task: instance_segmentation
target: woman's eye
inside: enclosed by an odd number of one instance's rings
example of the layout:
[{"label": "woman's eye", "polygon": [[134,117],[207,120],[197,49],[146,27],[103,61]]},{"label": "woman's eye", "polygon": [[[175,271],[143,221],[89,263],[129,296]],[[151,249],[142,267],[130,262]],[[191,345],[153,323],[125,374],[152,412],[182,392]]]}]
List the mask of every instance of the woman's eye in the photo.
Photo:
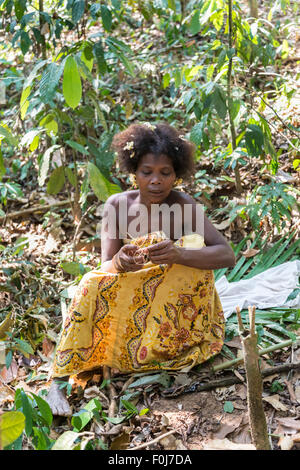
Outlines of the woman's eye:
[{"label": "woman's eye", "polygon": [[147,172],[143,171],[143,174],[146,175],[150,175],[151,173],[152,172]]}]

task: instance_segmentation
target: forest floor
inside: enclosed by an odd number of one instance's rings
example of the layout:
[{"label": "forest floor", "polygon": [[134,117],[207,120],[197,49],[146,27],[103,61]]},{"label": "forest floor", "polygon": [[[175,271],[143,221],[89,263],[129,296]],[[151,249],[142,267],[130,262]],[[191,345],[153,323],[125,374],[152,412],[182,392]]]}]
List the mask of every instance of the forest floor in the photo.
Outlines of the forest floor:
[{"label": "forest floor", "polygon": [[[100,264],[100,241],[94,238],[98,212],[87,215],[74,241],[75,228],[69,207],[55,205],[67,199],[68,194],[53,197],[46,194],[42,188],[34,190],[23,186],[24,199],[8,200],[7,214],[19,212],[18,216],[0,220],[0,243],[8,252],[8,256],[1,259],[0,282],[0,322],[11,309],[15,316],[16,333],[31,345],[32,353],[15,351],[9,368],[4,367],[5,360],[0,350],[0,408],[7,411],[13,406],[15,391],[20,387],[27,393],[49,389],[51,382],[48,376],[53,359],[57,339],[62,325],[61,312],[66,311],[69,297],[68,288],[72,287],[74,278],[62,270],[60,263],[65,260],[72,261],[75,252],[77,261],[94,269]],[[242,366],[213,373],[209,367],[227,361],[231,356],[219,354],[213,361],[184,373],[168,372],[167,386],[158,382],[141,384],[133,390],[140,393],[130,400],[138,412],[121,423],[106,427],[98,422],[92,420],[85,429],[89,431],[91,438],[100,438],[109,449],[134,449],[166,433],[168,435],[144,448],[151,450],[218,449],[246,449],[251,443],[247,403],[247,387]],[[227,196],[237,204],[250,193],[256,184],[261,184],[270,179],[260,160],[252,159],[251,163],[241,169],[244,191],[241,198],[234,193],[234,184],[223,178],[229,174],[215,167],[208,158],[197,162],[197,171],[205,170],[205,182],[185,185],[183,189],[192,195],[205,189],[211,198],[199,198],[207,207],[207,213],[213,216],[215,224],[228,240],[235,244],[253,231],[248,222],[239,218],[230,224],[228,216],[216,216],[214,211],[224,204],[222,197]],[[273,449],[300,449],[300,369],[276,374],[263,378],[263,402]],[[109,384],[104,385],[102,369],[73,378],[69,399],[74,414],[84,407],[92,398],[100,396],[106,410],[111,402]],[[280,131],[280,123],[274,118],[275,128],[273,138],[276,149],[282,148],[279,170],[276,179],[298,187],[300,174],[293,167],[291,158],[285,153],[288,145]],[[263,356],[261,360],[261,369],[283,364],[300,362],[300,346],[296,344]],[[277,102],[277,113],[298,128],[299,102],[292,100],[288,106],[285,102]],[[230,377],[236,379],[236,383],[229,386],[218,386],[206,391],[195,391],[187,393],[178,388]],[[111,382],[115,388],[117,407],[126,390],[130,389],[129,376],[112,371]],[[52,424],[50,438],[56,439],[64,432],[72,429],[71,418],[55,417]],[[234,356],[239,357],[242,349],[240,337],[236,336],[225,344]],[[287,60],[281,73],[294,77],[299,69],[299,61]],[[261,226],[265,235],[272,230],[274,241],[278,234],[267,218]],[[299,216],[295,213],[285,231],[299,226]],[[41,200],[53,208],[48,210],[29,211],[40,204]],[[24,441],[23,448],[32,449],[32,443]],[[295,51],[300,39],[295,36]],[[166,395],[171,383],[173,391]],[[91,203],[96,201],[92,194]]]},{"label": "forest floor", "polygon": [[[46,214],[39,212],[7,221],[0,229],[1,243],[16,250],[16,240],[26,236],[27,242],[20,256],[13,256],[4,262],[1,274],[3,283],[12,289],[0,292],[0,301],[2,316],[12,308],[16,316],[17,332],[33,346],[33,355],[15,351],[9,369],[3,368],[0,375],[0,407],[9,410],[13,404],[15,390],[20,387],[27,393],[48,390],[51,383],[48,376],[62,322],[61,311],[67,308],[68,299],[61,295],[73,284],[72,277],[63,271],[60,266],[61,260],[72,259],[74,244],[74,230],[69,208],[56,208],[54,212]],[[167,373],[173,388],[192,385],[200,379],[201,383],[211,380],[233,377],[241,382],[227,386],[219,386],[207,391],[197,391],[197,385],[194,392],[163,396],[169,388],[156,382],[135,387],[135,392],[140,392],[136,398],[127,398],[138,411],[149,410],[144,414],[136,413],[122,423],[111,425],[110,429],[95,422],[86,427],[95,438],[101,438],[109,449],[137,448],[146,442],[150,442],[161,435],[167,433],[166,437],[150,445],[147,449],[178,449],[244,449],[251,443],[247,405],[247,389],[242,367],[221,371],[215,374],[209,372],[209,366],[227,361],[231,357],[227,354],[218,356],[207,365],[200,366],[186,373]],[[273,449],[300,449],[300,370],[276,374],[264,379],[263,401]],[[99,397],[99,386],[105,405],[104,410],[109,408],[109,385],[101,388],[104,380],[101,369],[73,379],[69,401],[75,414],[94,397]],[[93,216],[83,224],[76,242],[76,260],[95,269],[100,263],[100,251],[99,240],[93,240],[95,220]],[[300,346],[294,345],[262,357],[261,368],[280,364],[300,362]],[[44,194],[26,194],[27,201],[10,201],[10,211],[26,210],[35,206],[42,197],[48,203],[53,202],[53,198]],[[128,386],[128,376],[112,371],[112,381],[116,394],[117,408]],[[56,439],[65,431],[72,429],[71,418],[56,417],[52,424],[50,437]],[[235,222],[222,231],[235,244],[245,234],[249,234],[249,229]],[[239,357],[242,348],[239,336],[235,336],[226,345],[235,357]],[[213,168],[202,162],[197,165],[208,173],[210,168],[214,179]],[[262,177],[251,168],[252,180],[249,168],[249,182]],[[218,198],[212,197],[213,204],[217,208]],[[191,194],[196,189],[186,187]],[[27,448],[32,448],[28,441]]]}]

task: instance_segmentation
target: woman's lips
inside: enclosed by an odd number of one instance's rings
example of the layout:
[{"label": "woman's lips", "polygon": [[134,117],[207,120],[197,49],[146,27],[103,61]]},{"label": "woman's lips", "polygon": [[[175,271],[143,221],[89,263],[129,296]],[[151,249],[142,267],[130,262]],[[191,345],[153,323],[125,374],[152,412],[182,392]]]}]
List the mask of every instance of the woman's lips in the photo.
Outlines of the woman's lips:
[{"label": "woman's lips", "polygon": [[153,189],[149,189],[149,193],[150,192],[154,194],[160,194],[164,192],[163,190],[159,189],[160,190],[156,189],[157,190]]},{"label": "woman's lips", "polygon": [[154,196],[160,196],[165,193],[162,191],[153,191],[149,190],[149,193]]}]

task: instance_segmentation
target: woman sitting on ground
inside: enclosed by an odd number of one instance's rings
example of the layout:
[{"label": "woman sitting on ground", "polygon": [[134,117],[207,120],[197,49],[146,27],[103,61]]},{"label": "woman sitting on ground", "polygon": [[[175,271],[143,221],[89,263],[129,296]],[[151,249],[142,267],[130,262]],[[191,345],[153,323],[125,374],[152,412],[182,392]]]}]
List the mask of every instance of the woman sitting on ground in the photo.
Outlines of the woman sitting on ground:
[{"label": "woman sitting on ground", "polygon": [[194,169],[194,146],[186,140],[171,126],[163,123],[155,126],[134,124],[114,137],[113,146],[117,153],[118,163],[121,170],[135,176],[136,189],[112,195],[107,201],[104,210],[105,228],[102,224],[101,247],[101,267],[84,275],[78,287],[65,320],[53,367],[53,381],[48,396],[48,401],[54,414],[71,415],[71,410],[58,382],[81,372],[105,366],[117,369],[123,373],[159,370],[187,370],[207,360],[221,351],[224,339],[224,317],[221,304],[215,288],[213,270],[234,265],[235,259],[233,251],[221,234],[217,231],[193,198],[184,192],[174,189],[178,183],[178,178],[190,178]]}]

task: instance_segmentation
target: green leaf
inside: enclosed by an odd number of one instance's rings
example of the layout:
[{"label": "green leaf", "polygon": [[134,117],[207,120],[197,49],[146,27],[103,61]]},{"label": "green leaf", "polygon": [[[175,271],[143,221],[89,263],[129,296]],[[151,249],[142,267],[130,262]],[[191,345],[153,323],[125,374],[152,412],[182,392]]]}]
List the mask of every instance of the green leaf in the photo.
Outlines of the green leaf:
[{"label": "green leaf", "polygon": [[111,12],[107,6],[103,5],[101,5],[101,16],[104,29],[109,32],[111,30],[112,22],[112,16]]},{"label": "green leaf", "polygon": [[41,120],[39,124],[40,126],[45,128],[48,136],[51,137],[52,134],[56,135],[58,131],[58,125],[52,114],[48,114]]},{"label": "green leaf", "polygon": [[61,166],[57,168],[51,173],[47,186],[47,193],[50,194],[56,194],[61,191],[65,183],[65,175],[63,166]]},{"label": "green leaf", "polygon": [[75,188],[76,186],[76,177],[74,173],[71,168],[67,167],[66,169],[65,167],[65,171],[68,179],[71,185]]},{"label": "green leaf", "polygon": [[33,429],[34,437],[33,442],[35,446],[35,450],[47,450],[48,446],[47,444],[47,440],[50,442],[48,438],[44,432],[40,429],[36,427],[33,427]]},{"label": "green leaf", "polygon": [[5,365],[7,370],[8,370],[11,364],[13,357],[13,353],[10,349],[7,354],[5,360]]},{"label": "green leaf", "polygon": [[11,411],[3,413],[0,417],[0,449],[5,447],[13,443],[22,433],[25,427],[25,417],[23,413],[19,411]]},{"label": "green leaf", "polygon": [[63,59],[62,63],[58,64],[54,62],[47,66],[42,76],[40,83],[39,89],[41,100],[46,104],[52,101],[54,97],[58,83],[63,72],[64,68],[65,61]]},{"label": "green leaf", "polygon": [[59,145],[54,145],[50,147],[49,147],[43,155],[39,165],[39,169],[38,182],[39,186],[42,186],[45,182],[49,170],[50,162],[50,157],[52,153],[60,147]]},{"label": "green leaf", "polygon": [[104,53],[104,52],[101,41],[100,41],[96,43],[95,44],[93,48],[93,52],[95,56],[97,63],[98,69],[100,74],[103,75],[107,72],[107,64],[105,60]]},{"label": "green leaf", "polygon": [[78,437],[79,437],[77,432],[71,431],[66,431],[59,437],[53,446],[51,450],[72,450],[74,443]]},{"label": "green leaf", "polygon": [[254,124],[250,124],[249,126],[248,124],[248,129],[245,135],[245,140],[246,146],[248,151],[251,156],[259,156],[263,150],[264,138],[262,130],[260,127]]},{"label": "green leaf", "polygon": [[88,150],[85,149],[85,147],[75,141],[71,140],[67,140],[66,143],[67,144],[75,150],[85,155],[87,155],[89,154]]},{"label": "green leaf", "polygon": [[92,412],[88,410],[83,409],[73,415],[71,422],[72,425],[76,431],[80,431],[90,422],[93,417],[93,413]]},{"label": "green leaf", "polygon": [[82,17],[84,13],[85,9],[85,0],[75,0],[72,7],[72,19],[73,23],[77,24]]},{"label": "green leaf", "polygon": [[41,133],[41,130],[39,129],[32,129],[24,135],[20,143],[21,146],[30,146],[33,142],[36,137]]},{"label": "green leaf", "polygon": [[0,148],[0,182],[2,178],[2,177],[6,172],[6,168],[4,164],[3,154],[1,150],[1,146]]},{"label": "green leaf", "polygon": [[[33,354],[34,352],[30,344],[25,341],[18,338],[13,339],[15,340],[18,345],[18,349],[27,354]],[[26,242],[27,244],[27,241]]]},{"label": "green leaf", "polygon": [[200,10],[196,10],[193,16],[189,25],[189,30],[192,35],[194,35],[198,33],[201,29],[200,20]]},{"label": "green leaf", "polygon": [[214,91],[212,95],[213,101],[214,106],[218,114],[221,119],[225,119],[227,111],[226,101],[223,90],[218,86],[216,86]]},{"label": "green leaf", "polygon": [[21,20],[23,16],[26,9],[26,0],[15,0],[14,3],[16,16],[19,22]]},{"label": "green leaf", "polygon": [[27,86],[29,87],[24,88],[21,95],[20,104],[20,109],[21,119],[23,120],[25,116],[29,105],[29,101],[27,99],[29,95],[31,90],[31,86]]},{"label": "green leaf", "polygon": [[76,276],[80,274],[84,274],[85,272],[85,267],[80,263],[73,261],[75,262],[62,262],[61,265],[62,269],[66,272],[72,275]]},{"label": "green leaf", "polygon": [[34,398],[37,404],[39,410],[43,418],[48,425],[49,426],[51,426],[53,419],[52,413],[49,405],[44,399],[37,395],[32,392],[31,393],[31,394]]},{"label": "green leaf", "polygon": [[27,53],[31,44],[31,41],[29,37],[28,33],[22,30],[21,33],[21,37],[20,44],[21,50],[24,56]]},{"label": "green leaf", "polygon": [[232,413],[234,411],[234,407],[231,401],[225,401],[223,409],[224,409],[224,411],[228,413]]},{"label": "green leaf", "polygon": [[164,386],[164,387],[168,387],[170,382],[170,378],[167,372],[163,372],[159,374],[149,375],[140,378],[131,384],[130,384],[128,388],[131,388],[149,384],[158,383]]},{"label": "green leaf", "polygon": [[77,63],[74,57],[71,55],[67,57],[65,64],[63,79],[63,94],[67,104],[73,109],[77,107],[81,99],[82,93],[82,88],[80,76],[78,69]]},{"label": "green leaf", "polygon": [[89,182],[91,187],[96,195],[100,201],[105,201],[110,195],[121,192],[119,186],[115,184],[111,183],[105,178],[97,167],[93,163],[89,162],[87,167],[88,173]]},{"label": "green leaf", "polygon": [[27,436],[30,436],[32,431],[32,407],[27,396],[23,390],[21,390],[21,395],[22,411],[25,416],[25,431]]},{"label": "green leaf", "polygon": [[43,60],[35,64],[29,75],[25,80],[24,82],[23,89],[24,91],[27,87],[31,87],[33,80],[36,78],[38,70],[48,62],[45,60]]},{"label": "green leaf", "polygon": [[[2,134],[7,141],[9,145],[13,146],[13,147],[17,145],[17,140],[12,134],[9,128],[5,126],[0,126],[0,137]],[[1,138],[0,140],[1,142]]]},{"label": "green leaf", "polygon": [[201,144],[203,140],[203,135],[204,127],[206,123],[206,119],[204,118],[205,119],[195,125],[192,129],[190,133],[190,138],[192,142],[193,142],[197,145],[201,145]]}]

